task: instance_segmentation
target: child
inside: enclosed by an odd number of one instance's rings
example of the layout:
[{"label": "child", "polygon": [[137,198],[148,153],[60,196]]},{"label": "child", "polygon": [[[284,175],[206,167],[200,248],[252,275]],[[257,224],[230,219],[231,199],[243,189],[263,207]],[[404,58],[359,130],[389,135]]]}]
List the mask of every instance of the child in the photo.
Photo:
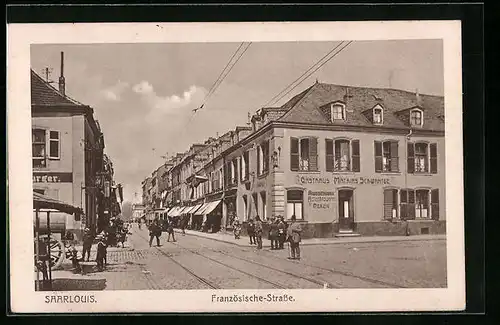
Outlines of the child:
[{"label": "child", "polygon": [[104,266],[106,262],[106,253],[107,255],[106,248],[107,246],[103,234],[102,236],[101,234],[97,236],[98,243],[97,244],[97,256],[96,260],[98,269],[99,271],[103,271],[104,270]]}]

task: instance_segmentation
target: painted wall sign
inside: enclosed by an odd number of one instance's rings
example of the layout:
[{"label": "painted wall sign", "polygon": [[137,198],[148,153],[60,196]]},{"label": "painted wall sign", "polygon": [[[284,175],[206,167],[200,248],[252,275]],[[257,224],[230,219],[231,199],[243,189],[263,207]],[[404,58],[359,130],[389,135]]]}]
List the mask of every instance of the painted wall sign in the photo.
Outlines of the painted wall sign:
[{"label": "painted wall sign", "polygon": [[73,177],[72,173],[52,172],[46,172],[48,173],[40,172],[33,172],[33,183],[72,183],[73,181]]},{"label": "painted wall sign", "polygon": [[330,178],[328,177],[311,176],[307,175],[306,176],[302,175],[297,175],[297,183],[300,184],[330,184],[331,182]]},{"label": "painted wall sign", "polygon": [[311,207],[315,209],[328,209],[330,208],[330,204],[335,200],[335,192],[329,191],[310,191],[312,190],[308,191],[308,202]]},{"label": "painted wall sign", "polygon": [[388,178],[380,178],[354,177],[333,177],[333,184],[338,185],[389,185],[390,183],[390,179]]}]

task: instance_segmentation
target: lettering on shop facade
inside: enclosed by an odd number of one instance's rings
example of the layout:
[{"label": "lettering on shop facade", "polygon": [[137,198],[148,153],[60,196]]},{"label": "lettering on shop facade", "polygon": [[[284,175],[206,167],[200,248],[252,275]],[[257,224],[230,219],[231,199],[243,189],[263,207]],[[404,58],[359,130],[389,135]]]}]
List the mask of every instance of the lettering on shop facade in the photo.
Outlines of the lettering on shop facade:
[{"label": "lettering on shop facade", "polygon": [[33,183],[72,183],[73,180],[72,173],[35,173],[37,172],[33,173]]},{"label": "lettering on shop facade", "polygon": [[315,191],[309,190],[308,193],[308,202],[311,207],[315,209],[330,209],[330,204],[333,204],[335,197],[335,192],[331,191]]},{"label": "lettering on shop facade", "polygon": [[330,185],[328,184],[337,185],[390,185],[390,178],[366,177],[351,177],[335,176],[331,177],[317,176],[311,176],[297,175],[296,180],[298,184],[305,185]]}]

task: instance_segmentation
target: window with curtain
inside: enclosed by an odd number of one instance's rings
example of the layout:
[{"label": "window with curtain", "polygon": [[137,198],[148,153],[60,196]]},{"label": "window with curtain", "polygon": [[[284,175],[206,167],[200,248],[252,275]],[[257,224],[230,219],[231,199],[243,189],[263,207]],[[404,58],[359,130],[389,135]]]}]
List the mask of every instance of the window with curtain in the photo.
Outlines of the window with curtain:
[{"label": "window with curtain", "polygon": [[420,110],[412,110],[410,113],[410,122],[412,126],[422,126],[423,124],[423,112]]},{"label": "window with curtain", "polygon": [[318,171],[318,157],[317,142],[317,138],[313,137],[306,137],[304,138],[291,138],[291,152],[290,150],[291,158],[291,171]]},{"label": "window with curtain", "polygon": [[332,121],[341,120],[345,120],[345,108],[343,105],[333,104],[331,107],[331,113]]},{"label": "window with curtain", "polygon": [[398,144],[398,142],[394,140],[388,141],[375,141],[375,172],[398,172],[399,170]]}]

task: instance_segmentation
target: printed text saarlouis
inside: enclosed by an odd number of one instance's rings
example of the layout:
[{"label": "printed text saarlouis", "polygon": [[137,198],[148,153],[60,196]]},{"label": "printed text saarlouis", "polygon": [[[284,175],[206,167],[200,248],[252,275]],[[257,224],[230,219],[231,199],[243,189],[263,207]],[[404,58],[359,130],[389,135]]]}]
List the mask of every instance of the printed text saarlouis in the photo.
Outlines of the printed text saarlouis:
[{"label": "printed text saarlouis", "polygon": [[224,296],[213,294],[211,299],[213,303],[232,303],[251,302],[255,302],[259,303],[266,302],[281,302],[279,303],[288,302],[294,302],[295,298],[288,294],[277,295],[275,294],[259,295],[255,294],[253,295],[241,294],[237,294]]},{"label": "printed text saarlouis", "polygon": [[54,303],[58,304],[59,303],[63,304],[74,303],[97,303],[97,301],[94,295],[59,295],[55,294],[53,295],[46,295],[45,298],[45,303],[50,304],[50,303]]}]

